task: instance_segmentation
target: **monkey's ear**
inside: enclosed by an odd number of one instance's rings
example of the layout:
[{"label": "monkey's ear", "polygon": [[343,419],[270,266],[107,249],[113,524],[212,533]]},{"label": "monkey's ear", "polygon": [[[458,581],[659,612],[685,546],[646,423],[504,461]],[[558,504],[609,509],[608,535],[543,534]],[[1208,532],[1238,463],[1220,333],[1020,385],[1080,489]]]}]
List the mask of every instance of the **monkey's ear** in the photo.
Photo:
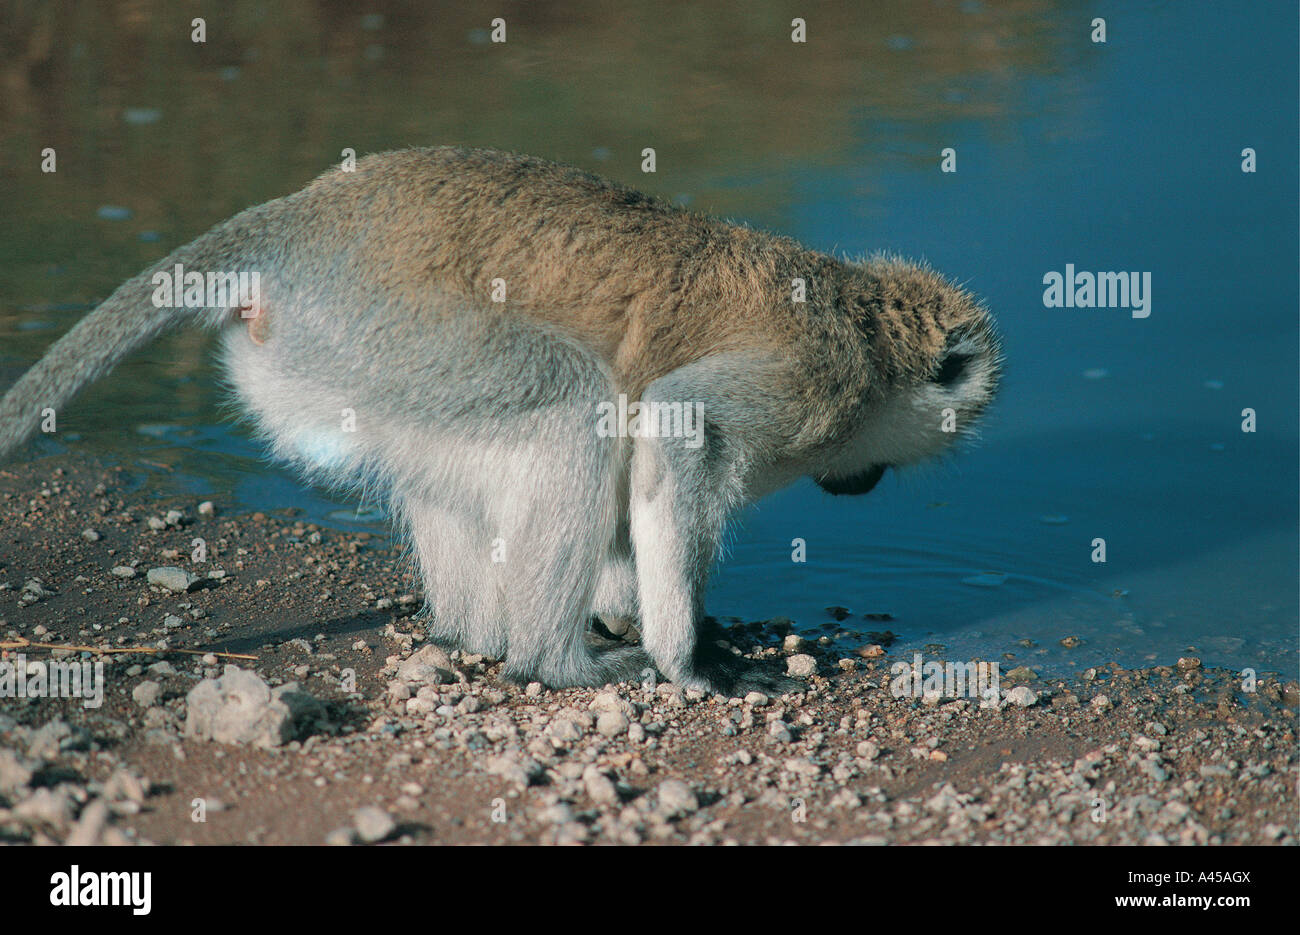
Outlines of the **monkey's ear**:
[{"label": "monkey's ear", "polygon": [[959,349],[954,349],[946,354],[942,359],[936,372],[933,377],[933,382],[945,387],[951,387],[961,379],[965,372],[967,364],[975,355]]},{"label": "monkey's ear", "polygon": [[931,377],[932,382],[946,388],[951,388],[961,381],[968,372],[968,366],[987,346],[986,342],[982,341],[977,330],[964,326],[956,329],[949,334]]}]

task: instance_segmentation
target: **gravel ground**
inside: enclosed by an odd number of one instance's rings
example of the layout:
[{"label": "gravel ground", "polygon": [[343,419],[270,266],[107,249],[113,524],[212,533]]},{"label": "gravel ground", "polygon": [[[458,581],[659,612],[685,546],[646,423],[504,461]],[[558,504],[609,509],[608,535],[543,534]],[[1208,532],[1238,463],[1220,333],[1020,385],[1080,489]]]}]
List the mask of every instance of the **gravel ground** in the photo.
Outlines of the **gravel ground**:
[{"label": "gravel ground", "polygon": [[[410,568],[384,538],[308,526],[283,513],[227,515],[220,504],[154,500],[131,472],[65,456],[0,470],[0,637],[7,661],[102,661],[106,688],[98,708],[74,699],[0,697],[0,841],[15,843],[626,843],[1295,844],[1298,838],[1297,684],[1262,675],[1253,691],[1244,691],[1240,674],[1203,667],[1198,658],[1144,670],[1093,668],[1076,680],[1042,679],[1027,667],[1002,675],[1003,700],[893,697],[888,648],[799,640],[785,620],[735,624],[726,635],[735,648],[805,674],[806,691],[781,697],[711,698],[666,684],[555,691],[504,682],[495,660],[443,651],[422,641]],[[17,646],[23,641],[96,649],[96,653]],[[192,561],[195,538],[206,544],[205,562]],[[102,651],[145,647],[154,653]]]}]

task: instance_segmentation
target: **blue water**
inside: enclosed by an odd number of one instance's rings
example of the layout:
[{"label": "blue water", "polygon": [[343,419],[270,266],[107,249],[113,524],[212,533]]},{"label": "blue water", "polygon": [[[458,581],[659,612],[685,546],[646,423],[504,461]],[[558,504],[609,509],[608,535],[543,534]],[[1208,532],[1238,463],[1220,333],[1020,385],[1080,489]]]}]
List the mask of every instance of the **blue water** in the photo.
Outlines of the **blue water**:
[{"label": "blue water", "polygon": [[[1179,3],[1126,12],[1103,47],[1082,42],[1061,74],[1034,79],[1027,95],[1039,104],[1008,133],[974,120],[933,127],[932,164],[918,167],[890,154],[909,151],[912,137],[864,112],[859,166],[798,175],[796,236],[816,246],[860,250],[882,247],[927,259],[986,298],[1002,329],[1008,363],[1004,389],[975,450],[946,469],[880,486],[859,504],[828,498],[805,482],[753,511],[713,592],[715,605],[742,616],[780,612],[813,621],[827,604],[894,614],[905,643],[937,642],[975,652],[1006,649],[1055,669],[1105,660],[1166,662],[1195,648],[1210,662],[1295,671],[1297,632],[1297,371],[1297,105],[1295,5],[1245,5],[1226,15],[1211,5]],[[1071,262],[1079,269],[1151,271],[1153,295],[1151,317],[1138,321],[1123,309],[1045,309],[1042,276]],[[976,589],[961,580],[983,569],[1007,574],[1001,587]],[[958,150],[956,174],[939,173],[937,152],[948,145]],[[807,566],[788,560],[795,536],[809,541]],[[1259,171],[1242,173],[1240,152],[1248,145],[1258,153]],[[866,204],[845,196],[866,179],[877,194]],[[1256,410],[1257,431],[1243,434],[1241,411]],[[1106,540],[1106,563],[1091,561],[1096,537]],[[1068,652],[1055,644],[1073,634],[1086,643]],[[1040,644],[1028,650],[1010,645],[1021,638]]]},{"label": "blue water", "polygon": [[[630,23],[596,3],[567,18],[524,19],[501,49],[484,46],[485,12],[471,4],[434,20],[361,25],[359,17],[318,13],[288,25],[239,14],[228,25],[245,45],[179,51],[165,27],[165,6],[145,2],[144,56],[112,21],[65,28],[0,121],[0,187],[11,218],[0,238],[0,382],[11,380],[92,303],[158,255],[246,205],[296,189],[350,146],[362,152],[451,141],[516,149],[576,162],[691,205],[788,233],[817,248],[856,255],[884,249],[927,260],[986,299],[1003,333],[1007,378],[974,446],[948,462],[887,477],[868,497],[832,499],[804,481],[745,511],[708,596],[715,616],[792,618],[810,635],[891,630],[897,652],[939,643],[948,657],[1013,659],[1055,673],[1114,660],[1125,664],[1166,663],[1194,651],[1207,663],[1297,674],[1299,461],[1297,15],[1295,3],[1152,3],[1100,10],[1074,3],[851,5],[810,14],[811,45],[801,50],[755,9],[727,5],[726,30],[689,3]],[[68,413],[74,435],[46,444],[130,463],[159,495],[186,491],[240,510],[297,506],[310,520],[351,528],[384,528],[372,508],[312,488],[262,459],[259,447],[222,412],[207,345],[193,336],[167,339],[129,361]],[[1044,308],[1043,275],[1066,268],[1148,271],[1152,278],[1151,317],[1134,320],[1126,309]],[[58,176],[35,175],[32,154],[53,142],[61,149]],[[659,172],[640,175],[642,146],[659,147]],[[1094,15],[1108,16],[1108,42],[1088,41]],[[942,148],[957,150],[957,172],[939,172]],[[1257,151],[1258,172],[1241,172],[1242,148]],[[158,112],[148,125],[124,118],[125,109]],[[1242,432],[1242,409],[1256,410],[1257,431]],[[791,561],[794,539],[805,540],[807,561]],[[1105,540],[1106,562],[1091,560],[1097,538]],[[853,611],[832,626],[828,605]]]}]

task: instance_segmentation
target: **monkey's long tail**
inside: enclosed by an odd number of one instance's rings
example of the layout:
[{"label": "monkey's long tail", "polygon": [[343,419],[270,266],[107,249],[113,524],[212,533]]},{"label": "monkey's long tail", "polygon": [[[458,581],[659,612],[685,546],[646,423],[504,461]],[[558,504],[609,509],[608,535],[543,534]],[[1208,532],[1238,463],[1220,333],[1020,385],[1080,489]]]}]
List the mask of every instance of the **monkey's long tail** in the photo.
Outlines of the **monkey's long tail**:
[{"label": "monkey's long tail", "polygon": [[[81,389],[104,375],[129,354],[170,328],[192,324],[216,324],[224,319],[227,309],[160,307],[154,302],[156,272],[173,271],[178,263],[190,271],[236,271],[238,254],[241,250],[240,216],[195,239],[120,286],[111,296],[68,331],[0,398],[0,461],[5,459],[34,433],[47,409],[57,413]],[[173,283],[177,295],[182,284]]]}]

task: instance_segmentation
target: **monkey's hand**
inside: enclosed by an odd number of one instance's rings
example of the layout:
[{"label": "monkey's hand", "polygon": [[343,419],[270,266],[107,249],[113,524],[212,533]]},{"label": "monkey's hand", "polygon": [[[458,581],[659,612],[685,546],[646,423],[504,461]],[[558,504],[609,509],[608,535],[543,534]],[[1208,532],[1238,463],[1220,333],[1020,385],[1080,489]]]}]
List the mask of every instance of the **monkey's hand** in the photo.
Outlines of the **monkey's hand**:
[{"label": "monkey's hand", "polygon": [[707,623],[702,626],[692,659],[690,674],[677,681],[687,686],[731,697],[742,697],[753,690],[771,696],[805,691],[808,687],[805,683],[781,674],[774,663],[748,659],[719,644],[727,638],[721,628]]}]

